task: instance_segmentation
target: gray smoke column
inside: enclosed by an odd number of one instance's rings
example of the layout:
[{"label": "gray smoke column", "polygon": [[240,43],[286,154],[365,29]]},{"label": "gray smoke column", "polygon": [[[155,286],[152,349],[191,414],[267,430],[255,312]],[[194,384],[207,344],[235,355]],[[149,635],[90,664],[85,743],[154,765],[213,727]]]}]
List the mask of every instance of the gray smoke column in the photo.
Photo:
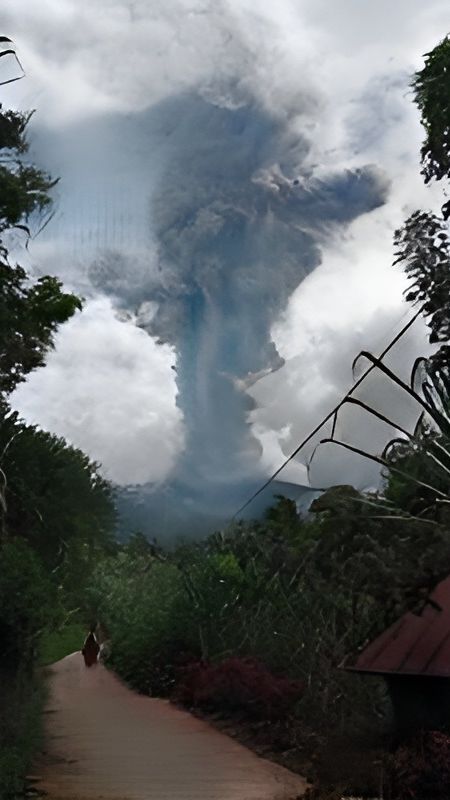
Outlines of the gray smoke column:
[{"label": "gray smoke column", "polygon": [[157,245],[160,286],[145,299],[157,301],[158,310],[148,327],[149,332],[175,345],[178,355],[179,405],[183,411],[187,430],[187,446],[177,472],[192,483],[233,481],[258,474],[259,449],[246,424],[246,413],[252,404],[244,389],[260,375],[280,367],[283,362],[270,338],[270,326],[304,277],[320,263],[320,243],[333,226],[342,226],[383,202],[386,182],[374,167],[334,174],[317,181],[303,165],[308,153],[308,141],[290,138],[288,125],[262,111],[251,101],[218,105],[192,93],[163,103],[157,111],[170,141],[166,164],[152,198],[150,220]]},{"label": "gray smoke column", "polygon": [[[106,199],[99,213],[84,199],[84,219],[101,220],[103,234],[82,224],[84,242],[101,242],[110,229],[115,252],[98,252],[85,276],[94,290],[111,295],[118,306],[137,315],[138,323],[161,342],[173,344],[177,354],[178,404],[183,413],[186,436],[185,446],[169,484],[145,491],[145,505],[153,519],[164,518],[169,529],[175,506],[178,514],[228,516],[262,478],[259,444],[251,434],[247,419],[254,402],[245,390],[260,377],[283,365],[269,332],[296,286],[321,262],[321,246],[332,232],[384,203],[388,186],[384,175],[372,165],[316,177],[308,164],[309,142],[292,131],[288,117],[268,113],[252,97],[239,95],[232,86],[214,96],[191,92],[170,97],[145,111],[87,121],[64,136],[66,155],[86,146],[73,160],[77,174],[71,176],[72,202],[80,208],[82,198],[97,197],[103,184]],[[142,237],[137,250],[118,244],[114,231],[120,219],[121,235],[128,244],[133,237],[123,229],[123,220],[131,207],[134,230],[144,226],[148,240],[147,257]],[[38,142],[41,153],[54,157],[56,142],[47,135]],[[123,188],[127,173],[133,176],[132,191],[127,193]],[[73,236],[67,226],[63,233],[68,242]],[[75,213],[65,213],[69,224]],[[84,244],[83,259],[90,255]]]}]

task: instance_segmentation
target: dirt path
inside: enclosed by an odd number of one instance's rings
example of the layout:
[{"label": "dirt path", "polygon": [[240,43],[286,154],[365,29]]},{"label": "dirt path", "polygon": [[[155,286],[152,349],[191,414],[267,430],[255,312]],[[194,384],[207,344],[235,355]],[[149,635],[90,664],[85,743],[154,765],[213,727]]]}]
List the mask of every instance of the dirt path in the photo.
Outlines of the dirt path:
[{"label": "dirt path", "polygon": [[87,670],[80,654],[76,653],[60,661],[51,668],[51,691],[46,718],[47,735],[46,752],[34,771],[41,777],[36,787],[48,793],[48,800],[175,800],[292,800],[304,794],[305,780],[281,767],[258,757],[239,744],[188,713],[178,710],[165,701],[141,696],[132,692],[100,664]]}]

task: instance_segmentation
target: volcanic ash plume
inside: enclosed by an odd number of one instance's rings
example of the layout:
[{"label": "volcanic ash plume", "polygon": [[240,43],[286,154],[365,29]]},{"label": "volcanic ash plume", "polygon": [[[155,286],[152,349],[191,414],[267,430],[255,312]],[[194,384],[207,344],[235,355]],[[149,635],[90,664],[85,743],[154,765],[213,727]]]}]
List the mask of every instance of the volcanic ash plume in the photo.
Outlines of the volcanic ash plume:
[{"label": "volcanic ash plume", "polygon": [[[95,290],[108,294],[157,340],[172,345],[176,352],[177,402],[184,416],[185,445],[168,485],[146,492],[154,515],[162,496],[173,507],[227,514],[261,477],[260,446],[251,434],[246,420],[253,403],[245,388],[283,364],[270,335],[271,326],[296,287],[321,261],[321,246],[330,233],[385,202],[386,179],[373,166],[316,177],[307,165],[309,142],[291,131],[289,120],[267,113],[251,98],[230,100],[231,90],[225,100],[193,92],[171,97],[145,111],[126,115],[113,114],[105,121],[93,121],[67,135],[65,147],[75,148],[83,137],[90,151],[91,167],[78,177],[85,197],[89,195],[89,182],[94,183],[97,197],[103,174],[109,206],[115,208],[115,219],[122,219],[131,202],[135,230],[140,217],[148,239],[147,257],[141,240],[138,253],[116,244],[115,252],[97,251],[87,275]],[[133,175],[132,193],[113,186],[117,175]],[[107,157],[99,147],[92,156],[92,142],[108,141]],[[97,232],[84,230],[85,241],[102,241]],[[106,223],[114,230],[114,219]],[[75,163],[88,163],[80,157]]]},{"label": "volcanic ash plume", "polygon": [[336,174],[317,181],[303,166],[309,149],[306,140],[293,141],[282,123],[268,116],[251,103],[225,108],[192,95],[165,103],[159,110],[170,140],[166,164],[152,198],[150,219],[157,245],[160,285],[144,299],[157,301],[157,311],[147,328],[150,333],[176,346],[179,399],[187,431],[187,446],[177,473],[190,481],[227,482],[258,473],[259,450],[246,425],[246,414],[251,402],[245,391],[246,386],[283,363],[270,337],[270,327],[296,286],[320,263],[320,244],[332,226],[343,225],[383,202],[386,182],[373,167]]}]

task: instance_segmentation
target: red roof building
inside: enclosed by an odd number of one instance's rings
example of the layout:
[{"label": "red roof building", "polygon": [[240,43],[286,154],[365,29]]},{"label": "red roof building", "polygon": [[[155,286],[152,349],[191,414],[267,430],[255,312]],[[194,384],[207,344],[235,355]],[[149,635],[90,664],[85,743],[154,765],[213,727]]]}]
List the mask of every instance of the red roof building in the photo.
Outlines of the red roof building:
[{"label": "red roof building", "polygon": [[361,652],[352,666],[345,665],[345,669],[375,674],[387,674],[444,677],[450,677],[450,576],[439,584],[429,597],[421,614],[407,613],[379,636]]},{"label": "red roof building", "polygon": [[408,612],[366,647],[351,664],[344,663],[342,667],[349,671],[383,676],[388,684],[398,728],[409,730],[420,728],[440,728],[450,726],[450,632],[450,575],[439,584],[429,597],[420,614]]}]

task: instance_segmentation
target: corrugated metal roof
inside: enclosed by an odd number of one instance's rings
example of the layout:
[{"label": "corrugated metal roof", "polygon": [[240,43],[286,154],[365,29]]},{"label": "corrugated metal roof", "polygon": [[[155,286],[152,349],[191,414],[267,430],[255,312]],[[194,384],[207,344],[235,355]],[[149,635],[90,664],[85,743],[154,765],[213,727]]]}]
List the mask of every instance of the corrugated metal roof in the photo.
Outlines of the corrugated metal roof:
[{"label": "corrugated metal roof", "polygon": [[421,614],[415,614],[408,612],[364,649],[352,665],[344,664],[344,669],[375,674],[397,674],[439,677],[450,677],[450,576],[439,584],[430,596]]}]

